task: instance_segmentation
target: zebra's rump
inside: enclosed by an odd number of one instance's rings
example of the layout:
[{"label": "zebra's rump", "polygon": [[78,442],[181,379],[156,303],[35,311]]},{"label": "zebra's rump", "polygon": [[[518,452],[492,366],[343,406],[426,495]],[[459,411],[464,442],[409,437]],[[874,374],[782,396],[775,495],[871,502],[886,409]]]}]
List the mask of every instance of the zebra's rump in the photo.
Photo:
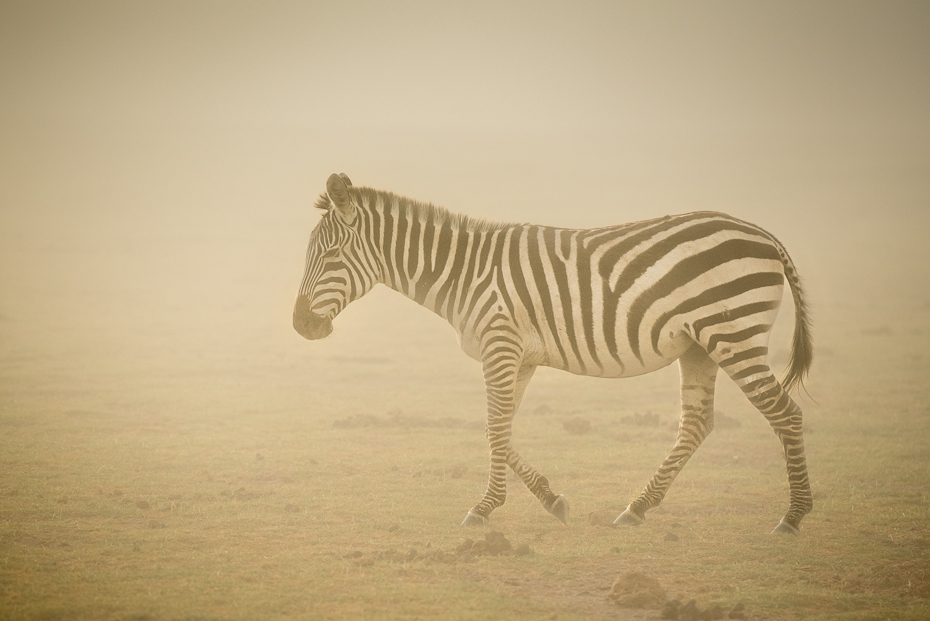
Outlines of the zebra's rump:
[{"label": "zebra's rump", "polygon": [[719,213],[701,212],[609,228],[589,230],[566,230],[522,225],[510,236],[511,252],[504,253],[503,284],[510,289],[504,296],[512,301],[514,317],[536,335],[542,351],[534,352],[545,364],[580,374],[615,377],[636,375],[652,371],[673,362],[696,341],[710,351],[720,343],[743,336],[767,333],[777,313],[784,283],[784,267],[778,243],[764,230]]}]

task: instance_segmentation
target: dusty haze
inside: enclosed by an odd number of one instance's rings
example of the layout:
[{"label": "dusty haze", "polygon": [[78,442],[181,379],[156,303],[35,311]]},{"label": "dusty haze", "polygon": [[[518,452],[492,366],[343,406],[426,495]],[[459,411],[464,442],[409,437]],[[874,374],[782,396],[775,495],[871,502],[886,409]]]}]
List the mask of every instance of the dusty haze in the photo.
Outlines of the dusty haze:
[{"label": "dusty haze", "polygon": [[[324,603],[335,618],[366,609],[385,618],[447,615],[443,597],[494,618],[497,605],[609,619],[620,614],[603,597],[620,568],[646,567],[687,599],[756,602],[763,612],[809,617],[811,607],[885,617],[890,610],[929,601],[930,398],[930,2],[473,3],[405,2],[0,2],[0,613],[27,618],[317,618]],[[290,325],[309,234],[321,215],[312,205],[332,172],[346,172],[356,184],[391,191],[479,218],[589,228],[696,210],[720,210],[765,227],[785,244],[800,271],[813,312],[815,360],[802,405],[815,508],[794,547],[760,539],[776,522],[787,496],[781,448],[764,421],[726,377],[718,380],[718,427],[673,487],[663,513],[635,532],[601,529],[586,522],[588,511],[618,512],[639,492],[672,443],[679,404],[676,365],[640,378],[607,382],[543,369],[536,373],[514,427],[514,443],[574,504],[569,529],[554,522],[518,483],[491,523],[540,551],[530,561],[486,560],[469,565],[365,563],[387,547],[454,551],[466,534],[457,526],[488,481],[484,389],[479,365],[460,352],[445,321],[382,286],[342,312],[328,339],[308,343]],[[787,297],[770,345],[777,372],[784,368],[794,314]],[[594,432],[580,437],[565,433],[570,416],[592,421]],[[643,431],[622,421],[652,412],[662,423]],[[413,421],[416,426],[347,426],[346,421]],[[677,528],[682,541],[670,544],[664,530]]]},{"label": "dusty haze", "polygon": [[[663,8],[614,3],[441,5],[405,2],[390,8],[363,3],[258,5],[227,3],[4,3],[0,9],[0,367],[6,399],[36,399],[36,385],[92,391],[120,392],[145,384],[152,400],[172,398],[206,375],[220,383],[233,381],[229,373],[295,376],[294,399],[320,390],[307,366],[337,355],[342,347],[386,356],[393,345],[413,338],[428,341],[421,354],[469,372],[442,321],[385,291],[377,291],[339,318],[332,344],[306,344],[290,327],[290,305],[301,274],[306,240],[319,215],[310,206],[332,171],[345,171],[356,183],[393,191],[479,217],[577,227],[604,225],[698,209],[723,210],[768,228],[787,245],[802,272],[814,307],[818,345],[842,355],[844,334],[877,327],[906,331],[925,325],[930,309],[930,244],[926,243],[930,195],[930,14],[926,3],[780,3],[777,7],[718,2]],[[921,330],[906,341],[930,345],[930,333]],[[392,330],[377,330],[387,313]],[[425,324],[430,337],[410,331]]]},{"label": "dusty haze", "polygon": [[[448,407],[478,422],[484,417],[480,369],[457,350],[453,333],[440,319],[382,287],[342,313],[329,340],[309,344],[291,329],[291,310],[309,233],[320,215],[310,207],[332,172],[346,172],[354,181],[484,218],[577,227],[605,225],[701,209],[721,210],[764,226],[785,244],[800,269],[813,307],[817,357],[808,387],[816,399],[853,411],[859,389],[893,403],[903,387],[924,399],[909,411],[908,428],[927,434],[930,352],[930,5],[924,2],[719,2],[661,6],[619,3],[376,3],[3,3],[0,7],[0,417],[49,416],[92,410],[128,417],[272,417],[305,412],[309,418],[336,419],[345,404],[439,416],[421,397],[456,385]],[[528,393],[551,386],[612,391],[621,411],[626,387],[558,377],[540,374]],[[786,348],[792,313],[787,300],[783,312],[773,351]],[[849,385],[826,385],[817,375],[825,365],[845,370]],[[677,387],[673,368],[665,377],[672,411]],[[889,362],[904,359],[903,371],[887,372]]]}]

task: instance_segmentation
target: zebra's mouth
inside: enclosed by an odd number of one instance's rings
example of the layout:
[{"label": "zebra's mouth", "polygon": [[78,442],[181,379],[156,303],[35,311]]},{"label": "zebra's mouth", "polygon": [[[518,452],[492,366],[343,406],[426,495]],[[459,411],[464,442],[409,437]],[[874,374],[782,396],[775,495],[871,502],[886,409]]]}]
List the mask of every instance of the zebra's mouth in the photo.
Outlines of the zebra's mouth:
[{"label": "zebra's mouth", "polygon": [[308,311],[300,312],[295,308],[293,319],[293,324],[295,329],[300,335],[309,340],[316,340],[321,339],[327,336],[332,332],[333,328],[331,318]]}]

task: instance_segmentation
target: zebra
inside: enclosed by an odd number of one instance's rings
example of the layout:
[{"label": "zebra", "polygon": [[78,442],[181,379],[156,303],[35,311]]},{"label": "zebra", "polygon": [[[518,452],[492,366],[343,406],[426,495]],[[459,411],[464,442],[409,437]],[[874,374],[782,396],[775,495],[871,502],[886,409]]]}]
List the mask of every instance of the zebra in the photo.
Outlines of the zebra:
[{"label": "zebra", "polygon": [[[784,449],[789,483],[789,508],[772,532],[798,534],[800,521],[813,507],[804,451],[801,410],[788,393],[807,377],[813,358],[810,317],[797,270],[782,244],[764,229],[720,212],[696,212],[600,228],[572,230],[527,224],[504,224],[475,219],[388,192],[353,186],[346,175],[333,173],[315,206],[325,212],[310,236],[304,273],[293,310],[293,328],[306,339],[322,339],[331,333],[336,315],[381,282],[446,319],[455,329],[462,351],[482,364],[487,396],[487,438],[490,450],[489,482],[481,500],[468,511],[462,525],[486,525],[491,512],[506,501],[506,467],[511,468],[549,513],[567,525],[570,511],[566,498],[551,491],[549,481],[518,454],[511,443],[511,422],[537,366],[548,366],[580,375],[617,378],[651,373],[677,360],[680,368],[681,415],[674,447],[644,489],[613,522],[618,525],[637,525],[663,500],[672,482],[714,426],[714,391],[718,369],[723,369],[770,424]],[[769,333],[781,301],[786,279],[794,301],[795,323],[788,369],[781,384],[767,363]]]}]

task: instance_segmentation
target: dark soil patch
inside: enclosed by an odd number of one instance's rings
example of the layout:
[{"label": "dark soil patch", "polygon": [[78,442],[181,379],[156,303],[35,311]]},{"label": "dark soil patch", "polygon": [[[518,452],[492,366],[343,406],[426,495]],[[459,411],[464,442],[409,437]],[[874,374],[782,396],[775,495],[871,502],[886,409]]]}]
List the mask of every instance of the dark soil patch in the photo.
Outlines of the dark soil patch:
[{"label": "dark soil patch", "polygon": [[616,604],[623,607],[657,609],[661,608],[666,600],[666,592],[657,579],[640,572],[630,572],[619,576],[614,582],[607,597]]},{"label": "dark soil patch", "polygon": [[620,422],[625,425],[630,425],[650,427],[657,427],[660,423],[660,417],[652,412],[648,412],[644,414],[636,413],[632,415],[621,418]]},{"label": "dark soil patch", "polygon": [[502,532],[496,531],[486,533],[484,541],[474,541],[471,539],[467,539],[455,549],[455,555],[458,557],[467,557],[513,555],[521,556],[533,553],[528,544],[522,544],[514,548],[510,541],[506,538]]},{"label": "dark soil patch", "polygon": [[575,435],[582,435],[591,431],[591,423],[586,419],[575,417],[564,422],[563,425],[564,429],[569,433]]}]

